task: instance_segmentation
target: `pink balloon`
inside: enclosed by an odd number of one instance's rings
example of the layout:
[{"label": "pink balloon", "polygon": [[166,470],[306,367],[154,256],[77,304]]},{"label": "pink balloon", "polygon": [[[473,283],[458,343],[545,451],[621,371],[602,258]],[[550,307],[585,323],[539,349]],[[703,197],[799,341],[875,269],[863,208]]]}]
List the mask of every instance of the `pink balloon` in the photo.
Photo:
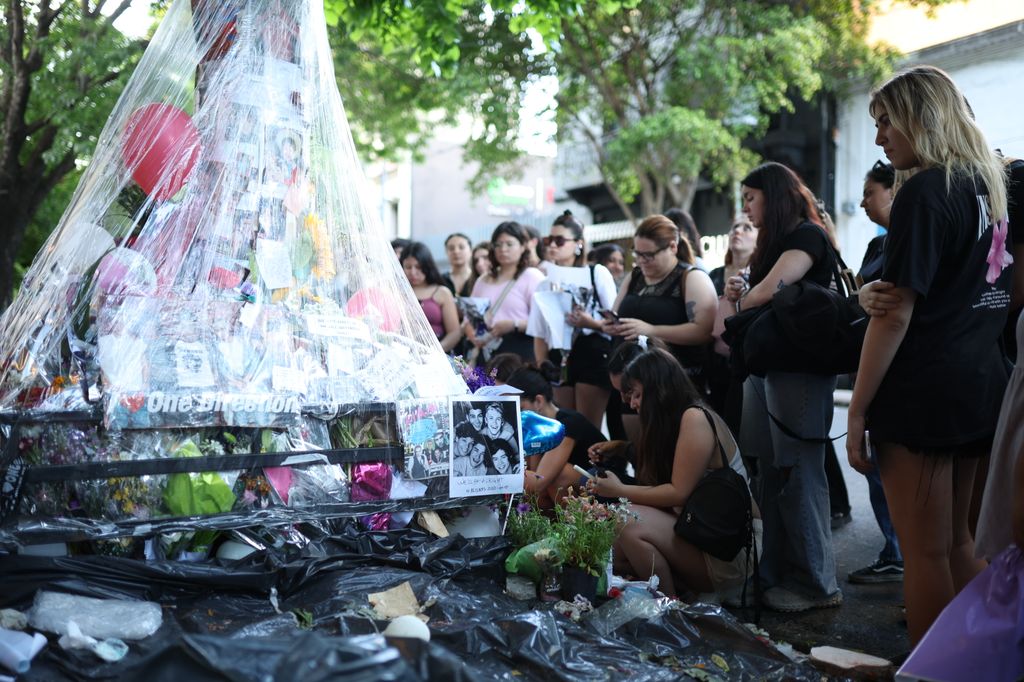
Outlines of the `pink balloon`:
[{"label": "pink balloon", "polygon": [[198,131],[190,116],[180,109],[169,104],[153,103],[137,109],[130,117],[126,126],[122,152],[124,161],[137,184],[149,195],[158,200],[168,199],[180,190],[195,166],[202,148]]},{"label": "pink balloon", "polygon": [[350,316],[358,318],[365,317],[372,317],[378,319],[382,330],[390,332],[396,331],[401,326],[401,319],[398,310],[399,305],[397,301],[387,295],[379,289],[367,288],[358,291],[350,298],[346,306],[346,310]]}]

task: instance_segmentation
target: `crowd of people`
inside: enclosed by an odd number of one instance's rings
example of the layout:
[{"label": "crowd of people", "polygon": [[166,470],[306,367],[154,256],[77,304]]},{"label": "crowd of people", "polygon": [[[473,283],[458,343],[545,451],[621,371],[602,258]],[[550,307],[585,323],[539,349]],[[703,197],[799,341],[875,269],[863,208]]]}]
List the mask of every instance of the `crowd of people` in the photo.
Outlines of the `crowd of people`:
[{"label": "crowd of people", "polygon": [[[691,544],[673,530],[680,511],[708,473],[728,466],[750,483],[751,531],[763,606],[790,612],[841,605],[843,597],[836,571],[828,470],[836,470],[830,437],[837,377],[810,363],[746,372],[725,330],[745,311],[770,309],[779,294],[795,286],[837,291],[841,260],[833,223],[824,207],[793,169],[767,161],[741,180],[742,211],[732,222],[724,266],[705,271],[696,224],[681,208],[644,218],[634,232],[630,259],[616,243],[587,248],[582,223],[567,210],[541,239],[516,222],[501,223],[483,245],[455,233],[444,243],[451,271],[441,275],[423,245],[404,244],[398,257],[443,348],[478,353],[500,381],[522,389],[521,405],[566,425],[564,443],[528,462],[524,486],[549,504],[557,504],[569,486],[585,483],[599,497],[628,498],[637,514],[615,544],[616,569],[642,579],[656,574],[666,594],[714,593],[728,604],[755,575],[748,550],[727,561]],[[870,242],[857,278],[864,334],[848,412],[846,446],[849,465],[866,476],[882,546],[876,562],[846,577],[860,583],[903,580],[910,641],[917,643],[946,604],[1001,550],[1024,537],[1024,466],[1016,466],[1024,445],[1024,413],[1020,369],[1012,367],[1024,330],[1017,316],[1024,301],[1024,269],[1011,267],[1024,256],[1024,238],[1015,241],[1013,229],[1024,219],[1024,164],[990,149],[965,97],[944,71],[922,65],[901,71],[872,92],[869,113],[877,128],[875,142],[887,158],[866,171],[861,207],[884,234]],[[572,330],[568,343],[537,318],[537,296],[568,289],[582,277],[591,295],[575,299],[564,319]],[[468,296],[489,300],[484,333],[468,321],[459,326],[454,299]],[[573,465],[596,469],[598,476],[584,480]]]}]

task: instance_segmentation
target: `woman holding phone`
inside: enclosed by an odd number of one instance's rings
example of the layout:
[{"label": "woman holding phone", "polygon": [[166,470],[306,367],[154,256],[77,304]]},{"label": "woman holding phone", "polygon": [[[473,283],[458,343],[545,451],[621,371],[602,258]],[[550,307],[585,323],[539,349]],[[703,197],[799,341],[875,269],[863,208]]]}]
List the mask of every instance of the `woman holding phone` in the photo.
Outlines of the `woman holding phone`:
[{"label": "woman holding phone", "polygon": [[688,241],[681,237],[677,226],[665,216],[653,215],[642,221],[635,231],[633,258],[637,266],[623,284],[613,309],[618,315],[618,319],[604,320],[602,327],[607,333],[625,340],[634,340],[640,336],[654,337],[664,341],[673,355],[677,358],[700,393],[705,393],[704,369],[717,308],[717,295],[708,274],[695,267],[693,254]]}]

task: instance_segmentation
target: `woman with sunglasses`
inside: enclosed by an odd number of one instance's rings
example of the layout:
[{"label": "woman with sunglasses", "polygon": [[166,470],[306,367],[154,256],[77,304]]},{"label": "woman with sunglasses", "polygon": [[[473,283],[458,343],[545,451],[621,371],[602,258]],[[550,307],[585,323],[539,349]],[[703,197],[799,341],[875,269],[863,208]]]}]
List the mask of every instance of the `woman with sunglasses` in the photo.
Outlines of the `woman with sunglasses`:
[{"label": "woman with sunglasses", "polygon": [[653,215],[642,221],[635,231],[633,257],[636,266],[621,288],[614,308],[618,318],[605,321],[602,327],[608,334],[632,341],[641,335],[663,340],[703,396],[705,390],[704,368],[717,309],[717,297],[714,286],[707,274],[695,266],[692,248],[673,222],[663,215]]},{"label": "woman with sunglasses", "polygon": [[498,225],[491,236],[491,273],[476,279],[471,296],[490,299],[490,306],[485,316],[488,332],[482,337],[477,337],[472,324],[464,323],[464,330],[468,338],[476,347],[485,349],[485,361],[495,354],[511,352],[530,362],[534,356],[532,339],[525,333],[534,292],[545,276],[541,271],[528,265],[527,243],[529,237],[521,224],[508,220]]},{"label": "woman with sunglasses", "polygon": [[[546,261],[557,266],[577,268],[588,267],[591,295],[585,307],[576,306],[566,315],[566,322],[576,329],[565,364],[564,380],[555,392],[559,403],[584,415],[595,426],[600,427],[611,390],[606,369],[608,355],[611,349],[611,337],[603,332],[598,311],[609,308],[614,302],[616,290],[611,273],[603,266],[595,264],[585,266],[584,225],[567,209],[562,215],[555,219],[548,236],[543,239]],[[534,335],[534,351],[537,364],[549,359],[557,366],[563,358],[563,351],[551,350],[544,334],[545,326],[538,314],[531,317],[529,333]],[[557,287],[558,270],[553,268],[548,271],[550,284]]]}]

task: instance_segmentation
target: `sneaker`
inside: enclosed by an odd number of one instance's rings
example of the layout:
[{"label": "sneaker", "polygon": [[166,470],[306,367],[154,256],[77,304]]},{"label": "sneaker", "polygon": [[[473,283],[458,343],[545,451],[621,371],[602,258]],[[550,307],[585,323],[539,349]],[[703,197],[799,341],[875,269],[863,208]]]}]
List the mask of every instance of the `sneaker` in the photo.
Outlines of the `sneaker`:
[{"label": "sneaker", "polygon": [[902,582],[904,574],[903,561],[892,561],[879,559],[869,566],[850,572],[847,578],[850,583],[857,584],[873,584],[893,582]]},{"label": "sneaker", "polygon": [[808,598],[793,592],[785,588],[776,586],[765,591],[762,596],[763,604],[770,609],[782,612],[800,612],[818,608],[840,607],[843,601],[843,593],[839,590],[826,597],[818,599]]}]

